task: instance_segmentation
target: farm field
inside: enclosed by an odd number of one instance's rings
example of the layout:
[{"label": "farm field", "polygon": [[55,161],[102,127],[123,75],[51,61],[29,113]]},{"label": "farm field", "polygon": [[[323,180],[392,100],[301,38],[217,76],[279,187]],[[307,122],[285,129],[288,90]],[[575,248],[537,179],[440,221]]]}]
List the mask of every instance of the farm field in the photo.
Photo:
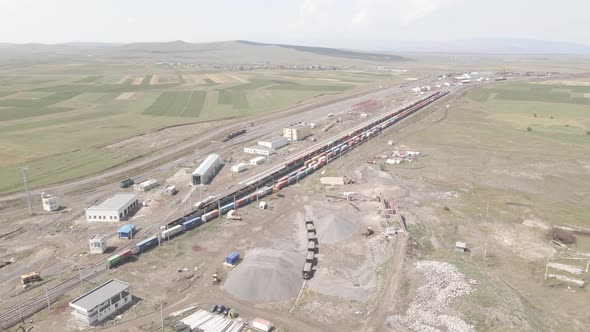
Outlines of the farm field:
[{"label": "farm field", "polygon": [[18,166],[26,164],[29,168],[30,185],[34,187],[85,176],[119,164],[142,155],[145,151],[119,149],[116,153],[103,147],[109,144],[171,125],[211,121],[225,118],[246,117],[285,108],[318,96],[340,93],[378,82],[391,81],[391,75],[357,71],[288,71],[238,72],[206,71],[190,68],[170,68],[166,66],[117,63],[110,65],[90,62],[72,66],[68,64],[52,65],[39,64],[26,68],[11,65],[6,67],[0,78],[0,175],[4,180],[0,185],[0,194],[22,189]]}]

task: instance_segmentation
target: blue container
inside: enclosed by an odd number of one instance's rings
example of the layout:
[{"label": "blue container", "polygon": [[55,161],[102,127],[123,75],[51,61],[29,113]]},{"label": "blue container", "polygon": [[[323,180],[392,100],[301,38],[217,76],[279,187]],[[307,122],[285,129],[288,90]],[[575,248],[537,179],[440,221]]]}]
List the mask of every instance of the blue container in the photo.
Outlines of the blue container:
[{"label": "blue container", "polygon": [[127,224],[123,226],[119,228],[119,229],[117,232],[118,237],[121,238],[126,238],[130,239],[133,235],[135,232],[135,225],[131,224]]},{"label": "blue container", "polygon": [[236,250],[229,255],[227,256],[225,261],[227,264],[234,265],[239,259],[239,254]]},{"label": "blue container", "polygon": [[234,209],[234,203],[231,203],[226,205],[222,207],[221,206],[220,213],[223,214],[224,214],[230,210]]},{"label": "blue container", "polygon": [[202,223],[201,217],[197,217],[186,221],[182,223],[182,229],[185,231],[189,230],[198,226]]},{"label": "blue container", "polygon": [[149,238],[142,241],[136,244],[135,249],[140,253],[142,253],[155,246],[158,244],[158,238],[159,237],[156,236]]}]

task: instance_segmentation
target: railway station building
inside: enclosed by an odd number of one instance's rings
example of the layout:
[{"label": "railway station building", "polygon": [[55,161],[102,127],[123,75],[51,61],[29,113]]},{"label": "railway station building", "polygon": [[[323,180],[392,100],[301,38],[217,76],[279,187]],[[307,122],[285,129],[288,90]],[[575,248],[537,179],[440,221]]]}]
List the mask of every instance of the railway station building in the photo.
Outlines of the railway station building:
[{"label": "railway station building", "polygon": [[72,314],[77,321],[90,326],[99,324],[128,306],[132,303],[131,286],[127,283],[116,279],[112,279],[73,300],[69,305],[73,309]]}]

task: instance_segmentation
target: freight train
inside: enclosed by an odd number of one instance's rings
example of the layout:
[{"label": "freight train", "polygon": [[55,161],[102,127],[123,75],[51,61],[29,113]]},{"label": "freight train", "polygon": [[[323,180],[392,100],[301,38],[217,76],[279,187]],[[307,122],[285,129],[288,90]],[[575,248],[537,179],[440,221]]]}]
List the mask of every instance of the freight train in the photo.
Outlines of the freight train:
[{"label": "freight train", "polygon": [[[157,245],[161,241],[166,241],[179,234],[196,227],[203,223],[208,222],[230,211],[246,205],[259,199],[277,192],[283,188],[299,181],[349,150],[354,146],[362,143],[373,137],[386,128],[448,94],[448,92],[436,92],[414,103],[386,115],[348,133],[339,138],[285,163],[282,168],[271,174],[222,197],[215,201],[206,204],[192,212],[165,225],[158,236],[154,236],[137,243],[133,251],[135,253],[142,253]],[[129,255],[126,251],[121,259],[114,259],[117,255],[110,257],[107,261],[108,267],[112,267],[123,262]]]}]

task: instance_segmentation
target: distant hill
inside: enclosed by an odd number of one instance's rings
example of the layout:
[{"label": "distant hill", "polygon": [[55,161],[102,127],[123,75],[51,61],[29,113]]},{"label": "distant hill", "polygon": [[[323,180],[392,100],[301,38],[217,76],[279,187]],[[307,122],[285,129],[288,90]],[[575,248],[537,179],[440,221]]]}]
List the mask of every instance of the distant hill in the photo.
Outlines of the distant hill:
[{"label": "distant hill", "polygon": [[481,38],[474,39],[443,41],[368,41],[348,42],[344,45],[360,49],[371,50],[376,50],[401,53],[444,53],[467,54],[510,54],[514,55],[547,54],[590,54],[590,45],[567,42],[548,41],[525,39],[493,38]]},{"label": "distant hill", "polygon": [[252,41],[238,40],[237,42],[247,45],[264,46],[274,46],[292,49],[299,51],[312,53],[320,55],[363,60],[388,62],[386,61],[405,61],[409,59],[400,56],[380,53],[371,53],[359,51],[338,49],[336,48],[318,47],[304,46],[281,44],[272,44],[253,42]]},{"label": "distant hill", "polygon": [[65,56],[69,58],[79,57],[84,59],[93,58],[99,59],[107,58],[132,59],[165,62],[186,62],[204,64],[268,64],[339,65],[356,65],[370,63],[381,63],[410,60],[396,55],[330,48],[279,44],[267,44],[248,41],[233,41],[202,43],[189,43],[182,41],[172,41],[170,42],[147,42],[123,44],[92,43],[40,44],[0,44],[0,58],[26,59],[31,60],[39,56],[44,57],[43,61],[57,60]]}]

